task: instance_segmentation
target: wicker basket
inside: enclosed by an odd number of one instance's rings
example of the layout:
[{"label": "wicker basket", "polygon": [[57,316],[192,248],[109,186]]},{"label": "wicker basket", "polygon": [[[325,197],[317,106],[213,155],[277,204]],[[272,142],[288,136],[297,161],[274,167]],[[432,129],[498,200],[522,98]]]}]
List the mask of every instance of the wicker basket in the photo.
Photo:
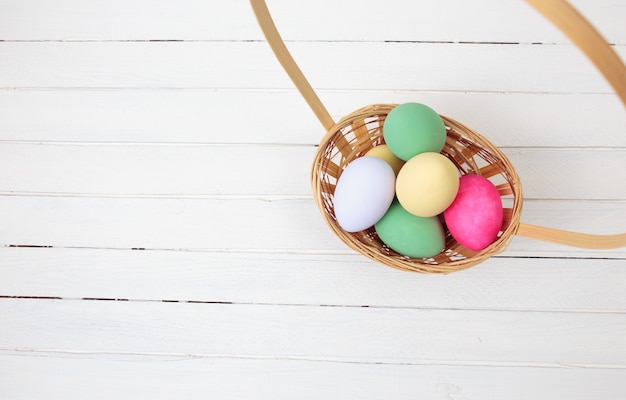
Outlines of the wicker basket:
[{"label": "wicker basket", "polygon": [[[484,250],[476,252],[463,247],[448,233],[444,251],[435,257],[424,259],[410,258],[394,252],[380,240],[373,228],[353,233],[345,232],[336,221],[333,204],[333,196],[336,183],[347,164],[383,142],[382,129],[384,120],[395,104],[377,104],[364,107],[351,113],[335,123],[289,53],[274,24],[263,0],[251,0],[252,6],[262,29],[276,56],[327,132],[320,144],[312,165],[311,180],[314,198],[326,222],[336,235],[351,248],[380,263],[401,270],[425,273],[449,273],[471,267],[506,249],[514,235],[579,247],[600,249],[626,246],[626,233],[614,235],[590,235],[531,225],[520,222],[522,203],[521,184],[513,166],[505,155],[483,136],[460,123],[442,115],[447,131],[447,139],[442,153],[455,164],[461,174],[476,174],[488,178],[498,189],[504,205],[504,222],[497,240]],[[573,40],[598,67],[626,105],[626,68],[614,51],[591,25],[564,0],[527,0]]]}]

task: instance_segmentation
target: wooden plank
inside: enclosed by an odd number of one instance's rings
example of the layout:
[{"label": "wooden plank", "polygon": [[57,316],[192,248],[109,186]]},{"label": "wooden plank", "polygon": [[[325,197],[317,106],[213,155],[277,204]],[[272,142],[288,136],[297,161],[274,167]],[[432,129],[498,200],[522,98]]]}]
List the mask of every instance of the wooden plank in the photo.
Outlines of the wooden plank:
[{"label": "wooden plank", "polygon": [[[31,90],[25,91],[0,91],[0,128],[0,141],[174,143],[265,143],[318,144],[324,131],[298,93],[293,90],[280,91],[180,90]],[[492,93],[353,91],[324,91],[319,95],[336,120],[365,105],[380,103],[422,102],[478,131],[499,146],[541,146],[576,147],[599,146],[626,147],[626,114],[621,103],[615,95],[599,94]]]},{"label": "wooden plank", "polygon": [[[573,45],[530,45],[409,43],[335,42],[297,42],[290,45],[295,58],[315,88],[325,89],[420,90],[523,92],[612,93],[612,89],[592,65]],[[265,42],[176,42],[0,42],[0,52],[3,58],[0,88],[197,88],[294,88]],[[626,45],[615,46],[619,54],[626,55]],[[344,62],[320,62],[320,60],[340,60]],[[250,60],[254,60],[254,68],[250,67]]]},{"label": "wooden plank", "polygon": [[[46,192],[50,190],[61,192],[74,189],[86,193],[151,194],[193,194],[216,195],[247,194],[303,194],[310,193],[307,177],[315,149],[311,146],[307,147],[212,146],[112,146],[44,146],[19,144],[6,146],[0,168],[10,167],[10,172],[5,176],[13,182],[0,185],[12,191],[28,187]],[[14,173],[18,174],[13,179],[7,176]],[[44,191],[43,185],[47,181],[49,186]]]},{"label": "wooden plank", "polygon": [[[527,5],[521,2],[503,2],[496,0],[476,0],[471,3],[455,0],[422,1],[416,4],[395,0],[386,1],[384,5],[371,0],[359,2],[358,8],[348,2],[339,3],[326,0],[303,4],[294,9],[287,0],[270,0],[268,5],[284,37],[290,40],[389,40],[531,42],[565,43],[567,39]],[[23,0],[4,3],[1,11],[0,38],[6,40],[258,40],[263,39],[247,1],[209,2],[190,0],[176,2],[140,0],[131,3],[120,0],[83,2],[74,0],[58,1],[53,5],[41,0]],[[622,23],[621,2],[614,0],[574,0],[574,4],[613,42],[626,43],[626,31]],[[323,22],[325,29],[318,29]]]},{"label": "wooden plank", "polygon": [[[144,145],[94,145],[74,144],[64,145],[46,144],[0,143],[0,170],[5,171],[0,176],[0,191],[4,194],[24,193],[151,196],[175,197],[182,196],[249,195],[310,196],[311,190],[307,179],[316,149],[312,146],[211,145],[207,146],[185,145],[148,146]],[[505,148],[506,152],[521,178],[525,199],[575,199],[626,200],[626,182],[611,179],[619,171],[626,171],[626,149],[601,149]]]},{"label": "wooden plank", "polygon": [[398,307],[429,309],[488,309],[492,310],[618,312],[626,311],[626,260],[588,259],[493,258],[470,270],[445,276],[408,274],[372,262],[359,255],[345,254],[299,254],[254,252],[244,253],[169,251],[117,251],[96,249],[32,248],[0,248],[0,296],[27,296],[44,297],[187,301],[250,304],[287,304],[339,306]]},{"label": "wooden plank", "polygon": [[622,369],[626,362],[626,314],[433,310],[394,308],[339,307],[178,303],[165,302],[14,299],[0,299],[0,308],[3,320],[2,350],[64,350],[70,352],[91,352],[238,357],[259,357],[313,359],[333,359],[346,362],[467,363],[490,363],[567,365],[597,367],[614,365]]},{"label": "wooden plank", "polygon": [[[32,245],[62,247],[177,249],[224,251],[317,252],[321,253],[352,252],[333,235],[322,219],[312,199],[261,199],[239,198],[181,199],[60,197],[1,196],[0,201],[0,218],[3,222],[3,228],[0,232],[0,245]],[[580,201],[525,201],[522,220],[529,223],[598,234],[622,233],[626,224],[623,203]],[[520,238],[516,238],[505,254],[521,256],[594,257],[626,257],[624,249],[602,250],[583,250]]]},{"label": "wooden plank", "polygon": [[148,397],[155,400],[176,398],[195,399],[217,398],[222,399],[241,399],[266,398],[283,399],[356,398],[365,400],[386,398],[403,399],[419,397],[433,399],[456,398],[479,400],[561,398],[586,400],[597,396],[607,400],[620,400],[626,392],[625,371],[620,369],[548,368],[522,367],[370,364],[362,363],[338,363],[330,361],[313,362],[296,360],[210,358],[153,356],[75,355],[59,353],[25,352],[1,352],[0,357],[0,389],[6,397],[15,400],[39,398],[69,398],[79,393],[89,393],[90,399],[126,399]]}]

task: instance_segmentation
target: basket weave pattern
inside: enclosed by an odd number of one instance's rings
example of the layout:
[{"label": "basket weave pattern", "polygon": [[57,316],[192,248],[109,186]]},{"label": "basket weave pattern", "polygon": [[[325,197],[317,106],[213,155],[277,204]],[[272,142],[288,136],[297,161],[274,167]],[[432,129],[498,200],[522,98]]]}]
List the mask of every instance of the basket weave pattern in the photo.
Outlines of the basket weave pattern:
[{"label": "basket weave pattern", "polygon": [[[442,153],[456,165],[460,175],[475,174],[489,179],[498,189],[504,208],[504,219],[498,239],[484,250],[477,252],[464,248],[448,233],[443,252],[434,257],[426,259],[415,259],[400,255],[383,244],[373,228],[361,232],[349,233],[340,228],[335,217],[333,203],[334,190],[344,168],[353,160],[366,154],[368,150],[384,142],[382,131],[384,120],[395,104],[380,104],[368,106],[355,111],[336,123],[330,115],[294,60],[277,30],[264,0],[250,0],[259,24],[278,60],[327,132],[322,141],[314,159],[311,175],[314,198],[326,222],[337,236],[351,248],[378,262],[401,270],[426,273],[447,273],[469,268],[504,250],[515,235],[570,246],[592,249],[605,249],[626,247],[626,233],[599,235],[574,232],[520,222],[522,204],[521,187],[518,176],[510,162],[500,150],[475,131],[449,118],[442,116],[447,129],[447,139]],[[525,0],[559,28],[581,49],[600,71],[615,90],[622,103],[626,106],[626,67],[616,52],[591,24],[566,1]]]},{"label": "basket weave pattern", "polygon": [[330,129],[322,140],[313,162],[311,177],[314,198],[326,222],[340,239],[350,247],[376,261],[401,270],[425,273],[449,273],[471,267],[504,250],[514,235],[519,225],[522,206],[522,198],[520,181],[510,161],[499,149],[475,131],[445,116],[441,116],[446,126],[447,138],[442,153],[454,163],[461,175],[474,174],[488,178],[497,188],[505,206],[504,221],[499,237],[492,245],[479,252],[472,251],[461,246],[447,231],[444,251],[435,257],[424,259],[411,258],[397,253],[385,245],[378,237],[373,227],[363,231],[352,233],[345,232],[338,224],[335,217],[333,203],[333,196],[337,181],[345,168],[351,161],[366,154],[371,148],[384,143],[382,128],[386,117],[395,104],[378,104],[364,107],[343,118]]}]

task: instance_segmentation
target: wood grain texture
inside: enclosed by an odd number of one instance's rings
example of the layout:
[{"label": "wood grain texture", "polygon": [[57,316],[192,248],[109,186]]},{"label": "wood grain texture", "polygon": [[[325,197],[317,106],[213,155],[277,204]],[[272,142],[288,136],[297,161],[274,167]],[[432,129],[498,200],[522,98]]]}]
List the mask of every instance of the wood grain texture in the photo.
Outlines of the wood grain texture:
[{"label": "wood grain texture", "polygon": [[345,362],[382,362],[466,364],[563,365],[598,367],[605,365],[623,369],[626,356],[626,314],[495,311],[432,310],[397,308],[301,306],[295,305],[209,304],[162,302],[62,300],[34,299],[0,299],[0,308],[4,321],[13,328],[1,335],[4,350],[26,349],[33,350],[53,350],[64,349],[70,352],[90,352],[183,355],[311,359],[333,359]]},{"label": "wood grain texture", "polygon": [[[146,0],[75,1],[9,0],[0,3],[0,370],[0,399],[144,398],[297,399],[624,399],[626,393],[626,248],[603,251],[576,249],[516,237],[506,252],[468,270],[445,276],[408,274],[378,265],[346,248],[325,226],[311,197],[308,179],[311,158],[324,132],[274,58],[246,1]],[[569,41],[528,5],[518,1],[474,0],[355,2],[268,0],[268,5],[295,58],[335,120],[367,104],[419,101],[477,130],[506,152],[522,178],[524,197],[523,222],[599,234],[626,232],[626,185],[620,177],[626,166],[626,112],[601,76]],[[575,0],[571,1],[600,29],[624,60],[626,53],[625,0]]]},{"label": "wood grain texture", "polygon": [[[317,145],[325,133],[295,89],[277,90],[40,90],[0,90],[0,107],[6,112],[0,113],[0,141],[99,143],[142,143],[231,144],[235,143],[258,144],[302,144]],[[367,104],[418,102],[430,105],[440,113],[460,121],[482,134],[498,146],[521,147],[626,147],[626,116],[617,96],[610,94],[503,93],[392,91],[323,91],[319,94],[336,120]]]},{"label": "wood grain texture", "polygon": [[[288,47],[315,89],[426,90],[502,92],[613,93],[610,87],[575,45],[499,45],[405,42],[296,42]],[[0,87],[5,88],[217,88],[259,88],[293,88],[291,83],[264,42],[160,42],[0,42],[0,51],[3,55],[0,65],[4,73],[0,77]],[[626,45],[618,45],[614,48],[624,58]],[[345,60],[340,63],[319,61],[324,60]],[[250,60],[254,60],[254,68],[250,68]],[[366,56],[367,62],[357,61]]]},{"label": "wood grain texture", "polygon": [[499,256],[467,271],[444,276],[409,275],[379,265],[357,254],[299,254],[271,252],[220,252],[39,248],[0,248],[0,293],[7,296],[59,297],[69,299],[94,298],[110,299],[191,301],[221,303],[348,306],[433,309],[546,311],[620,313],[626,306],[626,271],[624,259],[573,260],[554,258],[511,258]]},{"label": "wood grain texture", "polygon": [[[293,399],[346,398],[373,399],[390,398],[405,399],[424,398],[443,400],[467,398],[524,400],[531,398],[563,398],[584,400],[597,396],[613,400],[621,399],[626,391],[624,370],[615,369],[473,366],[383,364],[323,362],[318,361],[211,358],[176,356],[158,356],[66,354],[37,352],[0,352],[0,390],[12,399],[19,400],[37,397],[71,398],[77,393],[89,393],[90,399],[98,399],[146,397],[168,399],[205,399],[209,397],[224,399],[242,399],[288,398]],[[41,377],[34,386],[28,376]]]},{"label": "wood grain texture", "polygon": [[[300,4],[296,8],[287,0],[269,0],[268,4],[283,34],[288,40],[377,41],[387,40],[404,41],[456,41],[566,43],[566,38],[526,4],[520,2],[491,0],[475,0],[470,3],[460,0],[442,0],[434,2],[407,3],[401,0],[386,1],[384,7],[372,0],[361,1],[358,8],[349,2],[335,2],[328,0]],[[41,0],[25,0],[4,4],[1,11],[0,38],[7,40],[260,40],[262,36],[246,0],[230,0],[228,6],[219,1],[183,0],[173,4],[166,0],[136,0],[130,3],[122,0],[81,2],[76,0],[57,1],[53,5]],[[615,0],[573,0],[574,4],[614,43],[626,43],[626,30],[614,13],[622,12],[623,3]],[[323,29],[318,29],[321,21],[327,21]]]},{"label": "wood grain texture", "polygon": [[[224,251],[240,250],[336,253],[334,252],[352,252],[330,232],[323,221],[312,199],[263,199],[242,197],[197,199],[163,198],[106,198],[51,196],[0,196],[0,215],[6,227],[0,231],[0,243],[4,245],[38,245],[58,247],[78,247],[176,249]],[[620,233],[625,225],[623,203],[573,201],[527,201],[521,218],[525,222],[593,233]],[[514,255],[535,256],[588,257],[625,257],[624,249],[596,251],[572,248],[516,237],[508,250]]]}]

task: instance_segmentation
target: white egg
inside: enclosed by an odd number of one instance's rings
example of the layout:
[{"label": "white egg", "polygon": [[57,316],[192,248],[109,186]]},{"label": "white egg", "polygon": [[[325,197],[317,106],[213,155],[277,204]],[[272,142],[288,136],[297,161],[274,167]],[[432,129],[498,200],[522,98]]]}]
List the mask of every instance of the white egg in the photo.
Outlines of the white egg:
[{"label": "white egg", "polygon": [[334,194],[333,202],[336,219],[342,229],[348,232],[357,232],[371,227],[383,217],[394,199],[395,191],[395,174],[391,166],[382,159],[371,156],[363,156],[349,163],[339,178]]}]

